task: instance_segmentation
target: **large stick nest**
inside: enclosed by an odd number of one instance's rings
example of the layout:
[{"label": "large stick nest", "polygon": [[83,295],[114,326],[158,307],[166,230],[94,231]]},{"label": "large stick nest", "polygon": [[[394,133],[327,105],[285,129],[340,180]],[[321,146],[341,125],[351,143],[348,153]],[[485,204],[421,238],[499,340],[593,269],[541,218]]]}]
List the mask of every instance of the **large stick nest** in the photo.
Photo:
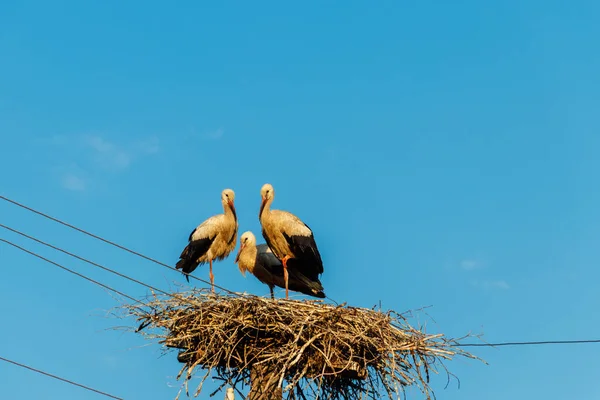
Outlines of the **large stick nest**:
[{"label": "large stick nest", "polygon": [[261,365],[272,372],[273,383],[284,389],[284,397],[291,399],[304,399],[314,397],[328,399],[380,398],[386,395],[391,399],[400,398],[407,386],[416,385],[429,400],[433,395],[429,383],[430,373],[437,373],[440,366],[451,377],[443,362],[457,356],[477,358],[455,346],[459,343],[440,334],[430,335],[412,327],[405,316],[392,311],[384,313],[371,309],[329,305],[318,301],[275,300],[249,295],[215,295],[203,289],[162,297],[155,296],[147,302],[145,309],[135,305],[124,306],[143,323],[137,331],[159,341],[166,349],[179,348],[178,360],[184,364],[177,378],[186,375],[185,387],[188,394],[187,386],[196,369],[203,369],[205,373],[194,395],[199,395],[204,381],[211,373],[224,382],[216,392],[226,385],[231,385],[241,394],[238,385],[249,383],[251,368]]}]

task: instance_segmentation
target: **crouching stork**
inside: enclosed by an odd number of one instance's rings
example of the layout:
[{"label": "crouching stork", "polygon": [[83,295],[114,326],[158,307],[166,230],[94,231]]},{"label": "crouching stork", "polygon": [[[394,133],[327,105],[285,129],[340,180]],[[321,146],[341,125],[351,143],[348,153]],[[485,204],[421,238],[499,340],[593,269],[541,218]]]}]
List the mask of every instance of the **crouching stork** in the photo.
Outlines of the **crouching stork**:
[{"label": "crouching stork", "polygon": [[[274,285],[285,289],[284,271],[282,263],[273,253],[267,244],[263,244],[257,245],[255,236],[250,230],[242,234],[240,238],[240,248],[235,260],[242,275],[244,276],[247,270],[261,282],[269,286],[271,297],[274,300],[274,295],[273,291]],[[289,276],[288,282],[289,290],[320,298],[325,298],[324,289],[321,283],[318,279],[312,280],[292,265],[287,268]]]},{"label": "crouching stork", "polygon": [[209,273],[211,285],[211,289],[214,293],[214,278],[212,264],[214,260],[222,260],[228,256],[235,248],[237,239],[238,225],[237,217],[234,205],[234,191],[230,189],[224,189],[221,195],[221,201],[225,213],[212,216],[196,227],[189,236],[188,243],[182,252],[179,260],[176,265],[176,269],[181,269],[189,283],[189,274],[195,270],[198,266],[207,262],[211,265]]},{"label": "crouching stork", "polygon": [[289,279],[289,268],[294,268],[312,281],[319,281],[318,277],[324,270],[320,254],[315,241],[313,233],[309,227],[296,216],[286,211],[270,209],[274,196],[273,186],[267,183],[261,189],[261,202],[259,214],[259,218],[262,228],[262,234],[271,250],[282,263],[286,293],[286,299],[288,299]]}]

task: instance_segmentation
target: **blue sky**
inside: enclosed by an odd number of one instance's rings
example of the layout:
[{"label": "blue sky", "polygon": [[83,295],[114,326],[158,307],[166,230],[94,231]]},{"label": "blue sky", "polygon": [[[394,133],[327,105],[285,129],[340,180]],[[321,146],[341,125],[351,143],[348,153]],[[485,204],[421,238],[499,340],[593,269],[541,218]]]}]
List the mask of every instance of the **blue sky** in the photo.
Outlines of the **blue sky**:
[{"label": "blue sky", "polygon": [[[355,305],[403,311],[431,305],[429,331],[454,336],[483,332],[487,341],[596,338],[600,323],[597,290],[600,230],[600,133],[600,47],[600,3],[591,1],[465,2],[346,2],[334,5],[311,1],[296,5],[277,2],[215,4],[101,1],[7,1],[0,7],[0,193],[173,265],[195,225],[221,210],[220,191],[227,187],[235,189],[241,230],[259,234],[258,210],[260,185],[270,181],[277,191],[273,207],[293,211],[313,228],[326,266],[322,280],[329,297]],[[174,399],[179,387],[175,354],[161,357],[160,349],[133,334],[109,330],[122,322],[105,314],[119,303],[103,290],[5,245],[0,246],[1,355],[129,399]],[[490,365],[460,359],[447,365],[462,381],[444,390],[445,376],[434,378],[438,399],[598,398],[597,345],[475,349]],[[4,203],[0,205],[1,223],[18,228],[166,290],[186,281],[179,275]],[[98,399],[98,395],[1,363],[1,398]],[[132,295],[144,296],[145,289],[2,231],[0,237],[13,240]],[[268,288],[251,277],[242,278],[231,258],[215,265],[215,282],[233,290],[268,295]],[[207,280],[208,268],[199,268],[195,275]],[[215,386],[209,383],[200,398],[206,398]]]}]

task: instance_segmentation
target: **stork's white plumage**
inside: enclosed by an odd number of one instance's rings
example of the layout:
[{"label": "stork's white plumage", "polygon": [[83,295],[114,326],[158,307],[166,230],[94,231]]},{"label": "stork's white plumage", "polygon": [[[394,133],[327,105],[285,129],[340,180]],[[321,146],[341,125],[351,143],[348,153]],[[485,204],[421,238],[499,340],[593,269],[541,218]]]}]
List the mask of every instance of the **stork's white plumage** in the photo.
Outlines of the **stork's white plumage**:
[{"label": "stork's white plumage", "polygon": [[224,189],[221,195],[221,201],[224,209],[224,213],[213,216],[209,218],[195,228],[189,236],[187,245],[182,252],[179,260],[176,265],[176,269],[181,269],[189,283],[188,275],[196,269],[199,265],[209,262],[210,266],[210,273],[211,288],[214,292],[214,276],[212,270],[212,264],[214,260],[221,260],[225,258],[235,249],[238,229],[238,223],[234,203],[235,194],[233,190],[229,189]]},{"label": "stork's white plumage", "polygon": [[235,400],[234,388],[227,388],[225,396],[225,400]]},{"label": "stork's white plumage", "polygon": [[262,228],[262,234],[270,248],[276,256],[282,262],[286,292],[286,300],[288,296],[288,263],[312,281],[319,281],[318,276],[324,272],[322,260],[311,229],[296,216],[286,211],[270,209],[274,196],[273,186],[267,183],[261,189],[261,204],[259,214],[259,218]]},{"label": "stork's white plumage", "polygon": [[[245,231],[240,238],[240,248],[236,257],[235,261],[238,265],[240,271],[244,277],[247,270],[259,280],[270,288],[271,299],[275,298],[273,291],[274,286],[285,288],[284,274],[282,263],[273,253],[267,244],[256,244],[256,236],[250,231]],[[292,266],[288,266],[288,289],[312,296],[322,298],[326,298],[320,281],[314,281],[305,276],[302,272],[296,269]]]}]

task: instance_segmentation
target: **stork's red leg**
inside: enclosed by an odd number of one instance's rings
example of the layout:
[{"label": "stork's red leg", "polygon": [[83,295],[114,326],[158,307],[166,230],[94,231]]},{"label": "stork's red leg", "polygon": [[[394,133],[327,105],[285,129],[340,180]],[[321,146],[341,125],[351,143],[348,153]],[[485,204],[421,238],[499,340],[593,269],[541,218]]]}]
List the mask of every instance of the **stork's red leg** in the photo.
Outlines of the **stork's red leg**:
[{"label": "stork's red leg", "polygon": [[286,292],[286,301],[289,297],[288,296],[288,278],[287,261],[292,257],[286,256],[282,259],[285,286]]},{"label": "stork's red leg", "polygon": [[209,272],[211,284],[211,290],[214,294],[214,276],[212,270],[212,260],[213,259],[209,260],[210,269]]}]

